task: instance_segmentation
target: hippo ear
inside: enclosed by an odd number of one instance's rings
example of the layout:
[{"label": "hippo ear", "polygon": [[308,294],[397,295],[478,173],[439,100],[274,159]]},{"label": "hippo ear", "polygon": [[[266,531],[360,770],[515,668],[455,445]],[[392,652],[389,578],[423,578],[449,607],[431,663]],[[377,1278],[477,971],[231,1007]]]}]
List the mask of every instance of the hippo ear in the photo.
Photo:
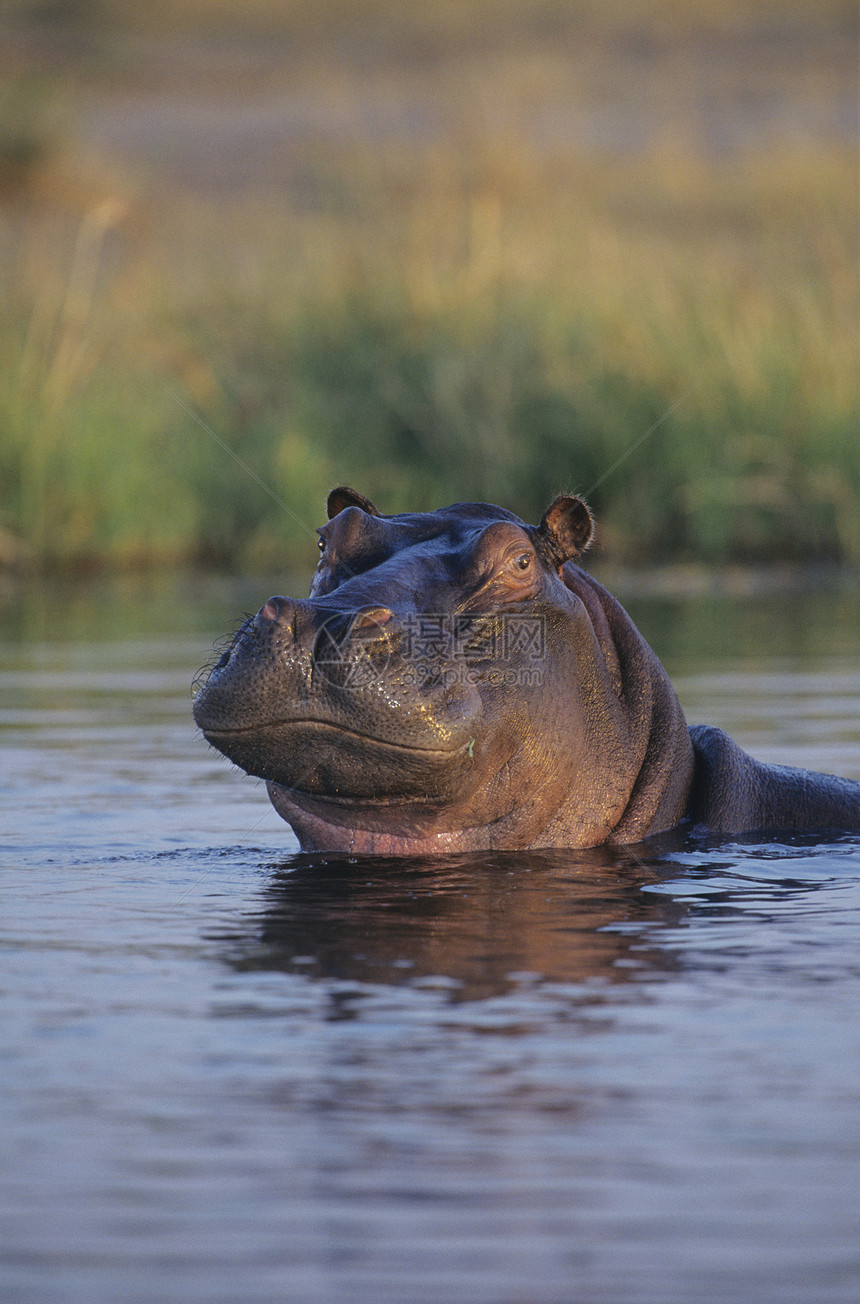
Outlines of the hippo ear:
[{"label": "hippo ear", "polygon": [[347,507],[356,506],[369,515],[377,517],[381,514],[371,501],[350,487],[342,486],[332,490],[328,496],[327,505],[327,513],[328,519],[332,519]]},{"label": "hippo ear", "polygon": [[574,558],[586,549],[592,537],[593,522],[587,506],[581,498],[563,495],[556,498],[545,511],[538,528],[538,535],[545,541],[558,565]]}]

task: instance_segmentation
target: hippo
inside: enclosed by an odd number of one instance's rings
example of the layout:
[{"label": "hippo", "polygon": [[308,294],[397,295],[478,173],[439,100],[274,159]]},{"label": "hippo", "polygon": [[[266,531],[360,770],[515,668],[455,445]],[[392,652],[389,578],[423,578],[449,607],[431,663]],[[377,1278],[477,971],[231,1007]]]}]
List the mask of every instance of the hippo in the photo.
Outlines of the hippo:
[{"label": "hippo", "polygon": [[341,486],[328,496],[328,523],[318,530],[320,557],[307,600],[273,596],[242,625],[195,695],[194,717],[206,740],[246,772],[265,780],[274,809],[291,825],[303,850],[398,856],[503,850],[631,845],[685,824],[724,834],[860,830],[860,783],[754,760],[718,728],[688,725],[664,668],[619,603],[576,562],[592,539],[593,523],[587,504],[574,494],[556,497],[535,527],[497,505],[468,502],[426,513],[382,515],[367,497]]}]

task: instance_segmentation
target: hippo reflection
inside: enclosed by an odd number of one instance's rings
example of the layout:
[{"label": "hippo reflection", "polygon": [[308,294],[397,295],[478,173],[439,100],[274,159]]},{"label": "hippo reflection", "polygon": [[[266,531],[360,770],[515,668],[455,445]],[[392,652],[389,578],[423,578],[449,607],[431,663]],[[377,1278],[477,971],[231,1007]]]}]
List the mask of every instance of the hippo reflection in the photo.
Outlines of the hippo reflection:
[{"label": "hippo reflection", "polygon": [[307,601],[273,597],[243,625],[195,699],[194,716],[207,739],[244,770],[267,781],[270,798],[306,849],[399,855],[631,844],[687,821],[720,832],[860,829],[860,783],[754,761],[717,728],[689,727],[663,667],[615,599],[574,562],[592,538],[592,520],[582,499],[565,495],[552,502],[536,528],[495,505],[468,502],[429,513],[382,516],[371,502],[350,488],[338,488],[328,496],[329,523],[319,530],[321,559]]},{"label": "hippo reflection", "polygon": [[441,984],[452,1001],[485,999],[533,982],[619,983],[672,970],[676,961],[649,940],[649,929],[677,922],[686,909],[667,895],[643,891],[643,885],[664,881],[684,870],[665,855],[670,843],[661,839],[661,857],[649,867],[622,849],[605,848],[507,853],[480,852],[448,857],[375,859],[371,862],[343,856],[295,857],[273,873],[263,893],[263,910],[243,922],[240,930],[218,936],[228,962],[239,970],[291,970],[312,979],[400,985]]}]

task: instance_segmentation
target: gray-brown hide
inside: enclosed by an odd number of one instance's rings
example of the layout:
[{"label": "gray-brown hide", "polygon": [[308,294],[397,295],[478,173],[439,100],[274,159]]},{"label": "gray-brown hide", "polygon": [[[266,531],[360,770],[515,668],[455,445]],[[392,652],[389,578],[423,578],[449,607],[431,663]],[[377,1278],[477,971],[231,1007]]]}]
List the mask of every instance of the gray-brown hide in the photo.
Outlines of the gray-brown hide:
[{"label": "gray-brown hide", "polygon": [[194,717],[208,740],[248,773],[265,778],[274,807],[293,827],[304,849],[400,854],[633,843],[689,818],[721,831],[860,828],[860,785],[845,780],[758,764],[716,729],[687,729],[678,700],[658,660],[612,596],[573,562],[590,540],[592,523],[585,504],[575,496],[556,499],[535,528],[497,506],[467,503],[428,513],[383,517],[368,499],[343,487],[329,495],[329,523],[319,531],[321,557],[307,601],[273,596],[244,624],[195,699]]}]

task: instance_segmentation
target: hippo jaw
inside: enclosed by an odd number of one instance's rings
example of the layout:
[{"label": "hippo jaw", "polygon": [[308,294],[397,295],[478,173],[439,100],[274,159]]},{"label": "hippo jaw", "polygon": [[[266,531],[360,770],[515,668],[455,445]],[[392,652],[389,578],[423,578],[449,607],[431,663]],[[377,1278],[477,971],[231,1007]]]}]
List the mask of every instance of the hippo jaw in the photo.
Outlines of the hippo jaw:
[{"label": "hippo jaw", "polygon": [[451,800],[461,781],[461,772],[474,738],[455,740],[451,747],[425,747],[388,741],[352,730],[328,720],[298,718],[233,729],[203,727],[205,739],[246,772],[282,788],[307,797],[329,797],[339,803],[407,799],[417,793],[432,794],[437,801]]},{"label": "hippo jaw", "polygon": [[387,804],[378,800],[367,802],[331,797],[322,799],[270,782],[266,787],[274,808],[293,828],[304,850],[373,855],[429,855],[529,846],[517,831],[517,811],[513,810],[489,824],[462,825],[459,819],[454,827],[446,816],[444,805],[404,800]]},{"label": "hippo jaw", "polygon": [[[457,684],[417,678],[397,654],[397,625],[387,610],[385,620],[334,617],[315,603],[273,598],[239,630],[231,647],[212,670],[194,702],[194,716],[207,741],[248,773],[301,795],[344,802],[416,800],[449,803],[460,789],[474,747],[481,702],[468,676],[457,676]],[[323,638],[335,625],[343,637],[335,646]]]}]

